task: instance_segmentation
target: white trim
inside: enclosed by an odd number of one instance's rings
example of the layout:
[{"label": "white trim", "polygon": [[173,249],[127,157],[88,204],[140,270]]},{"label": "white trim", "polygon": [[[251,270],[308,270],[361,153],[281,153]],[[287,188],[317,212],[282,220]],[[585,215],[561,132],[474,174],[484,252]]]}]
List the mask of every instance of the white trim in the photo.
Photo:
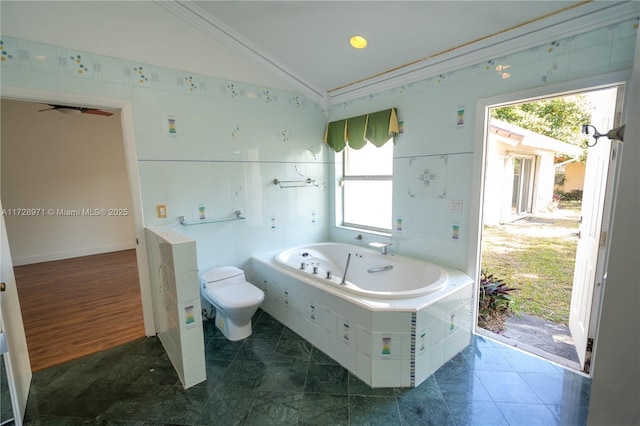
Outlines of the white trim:
[{"label": "white trim", "polygon": [[187,1],[171,1],[153,0],[156,4],[231,49],[249,59],[265,66],[301,90],[301,92],[327,109],[331,106],[439,75],[484,62],[489,58],[497,58],[573,36],[595,29],[618,23],[638,15],[639,10],[637,1],[610,2],[602,1],[585,3],[565,11],[457,48],[430,57],[412,64],[406,65],[391,71],[337,88],[325,92],[294,73],[274,58],[227,25],[193,2]]},{"label": "white trim", "polygon": [[136,251],[142,303],[143,316],[146,336],[151,336],[156,334],[148,266],[140,184],[138,169],[132,107],[129,100],[85,96],[12,87],[3,87],[0,97],[4,98],[45,103],[68,104],[88,107],[117,109],[121,110],[121,118],[130,192],[132,201],[132,214],[134,222],[134,228],[137,240]]},{"label": "white trim", "polygon": [[48,253],[39,255],[20,257],[16,257],[12,259],[13,266],[19,266],[31,264],[72,258],[113,252],[125,250],[135,249],[135,244],[130,242],[126,243],[115,244],[106,246],[92,247],[61,252]]},{"label": "white trim", "polygon": [[[522,91],[504,94],[492,97],[478,99],[476,103],[476,118],[474,136],[475,144],[474,144],[470,215],[469,251],[465,273],[475,280],[473,311],[474,318],[478,317],[478,305],[477,300],[480,271],[481,240],[482,222],[482,199],[483,201],[487,128],[489,108],[508,104],[571,94],[579,92],[596,90],[608,87],[614,87],[622,84],[626,85],[631,77],[631,71],[624,71],[595,76],[552,85],[538,87]],[[477,324],[474,320],[473,332],[476,332]]]},{"label": "white trim", "polygon": [[637,1],[619,3],[603,2],[591,2],[547,18],[491,37],[424,60],[417,63],[328,92],[329,105],[334,105],[425,79],[484,62],[488,59],[494,59],[565,38],[571,37],[587,31],[611,25],[633,17],[639,13]]},{"label": "white trim", "polygon": [[176,16],[182,19],[195,28],[238,53],[253,61],[266,66],[284,79],[300,89],[302,93],[314,101],[321,104],[326,103],[326,94],[320,89],[296,75],[285,66],[253,43],[193,2],[153,0],[156,4]]},{"label": "white trim", "polygon": [[153,308],[152,291],[149,271],[146,242],[141,189],[134,130],[133,111],[131,103],[127,102],[123,107],[121,111],[121,116],[125,154],[127,162],[128,181],[131,195],[132,207],[137,246],[136,255],[138,267],[145,332],[148,337],[156,334],[155,322]]},{"label": "white trim", "polygon": [[4,357],[3,361],[4,363],[7,383],[9,391],[12,413],[14,417],[6,420],[11,424],[11,420],[15,421],[17,426],[22,426],[25,413],[23,412],[18,399],[18,390],[16,384],[16,378],[13,372],[13,365],[11,352],[7,351],[6,353],[0,355],[0,357]]},{"label": "white trim", "polygon": [[550,96],[561,96],[589,90],[595,90],[627,83],[631,75],[631,71],[623,71],[585,78],[552,85],[542,86],[522,91],[504,94],[492,97],[478,99],[476,103],[475,130],[474,140],[472,192],[470,211],[470,239],[469,254],[465,273],[472,277],[479,277],[479,251],[481,224],[482,203],[484,187],[485,152],[487,132],[485,126],[488,121],[488,108],[507,105],[517,102],[530,101],[546,98]]}]

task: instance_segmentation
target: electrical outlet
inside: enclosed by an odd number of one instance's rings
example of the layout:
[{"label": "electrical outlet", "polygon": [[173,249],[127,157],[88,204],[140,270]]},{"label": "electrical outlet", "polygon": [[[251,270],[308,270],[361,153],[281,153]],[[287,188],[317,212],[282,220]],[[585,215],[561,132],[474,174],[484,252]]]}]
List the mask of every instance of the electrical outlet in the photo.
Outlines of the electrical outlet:
[{"label": "electrical outlet", "polygon": [[449,213],[458,214],[462,214],[463,204],[462,200],[448,200],[448,211]]},{"label": "electrical outlet", "polygon": [[157,205],[157,214],[158,218],[167,218],[167,210],[166,205]]}]

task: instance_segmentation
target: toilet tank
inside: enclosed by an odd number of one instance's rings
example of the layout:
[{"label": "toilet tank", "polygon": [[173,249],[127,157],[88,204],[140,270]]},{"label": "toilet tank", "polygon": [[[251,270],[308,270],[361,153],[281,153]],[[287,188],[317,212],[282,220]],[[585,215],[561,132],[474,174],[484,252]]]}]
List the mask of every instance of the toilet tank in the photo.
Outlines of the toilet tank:
[{"label": "toilet tank", "polygon": [[233,284],[246,282],[245,274],[241,269],[231,266],[224,266],[215,268],[206,272],[201,275],[201,282],[207,286],[212,286]]}]

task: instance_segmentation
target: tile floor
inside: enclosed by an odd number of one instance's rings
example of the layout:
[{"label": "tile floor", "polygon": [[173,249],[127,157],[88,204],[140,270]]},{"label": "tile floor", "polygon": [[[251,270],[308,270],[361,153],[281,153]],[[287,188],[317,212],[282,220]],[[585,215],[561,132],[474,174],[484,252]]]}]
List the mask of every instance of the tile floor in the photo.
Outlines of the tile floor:
[{"label": "tile floor", "polygon": [[372,389],[265,312],[259,310],[254,319],[254,332],[250,338],[240,342],[228,342],[209,322],[204,326],[208,382],[183,390],[158,338],[146,338],[34,374],[26,415],[26,425],[134,425],[157,424],[188,425],[463,425],[586,425],[591,380],[578,374],[479,336],[474,336],[472,344],[417,388],[394,388]]},{"label": "tile floor", "polygon": [[7,375],[4,362],[4,356],[0,354],[0,425],[3,425],[10,420],[13,419],[13,413],[11,405],[11,401],[9,391]]}]

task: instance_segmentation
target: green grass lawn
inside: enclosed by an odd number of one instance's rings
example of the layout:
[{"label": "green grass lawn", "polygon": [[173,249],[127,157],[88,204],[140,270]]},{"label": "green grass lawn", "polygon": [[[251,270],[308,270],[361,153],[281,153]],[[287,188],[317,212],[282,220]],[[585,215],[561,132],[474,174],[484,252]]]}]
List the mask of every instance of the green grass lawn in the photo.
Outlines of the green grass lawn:
[{"label": "green grass lawn", "polygon": [[536,216],[533,220],[522,220],[509,224],[488,227],[484,226],[482,240],[482,269],[503,280],[508,286],[518,289],[512,292],[513,300],[511,308],[514,313],[534,315],[557,323],[568,324],[576,249],[578,238],[570,234],[578,230],[579,203],[563,203],[554,213]]}]

